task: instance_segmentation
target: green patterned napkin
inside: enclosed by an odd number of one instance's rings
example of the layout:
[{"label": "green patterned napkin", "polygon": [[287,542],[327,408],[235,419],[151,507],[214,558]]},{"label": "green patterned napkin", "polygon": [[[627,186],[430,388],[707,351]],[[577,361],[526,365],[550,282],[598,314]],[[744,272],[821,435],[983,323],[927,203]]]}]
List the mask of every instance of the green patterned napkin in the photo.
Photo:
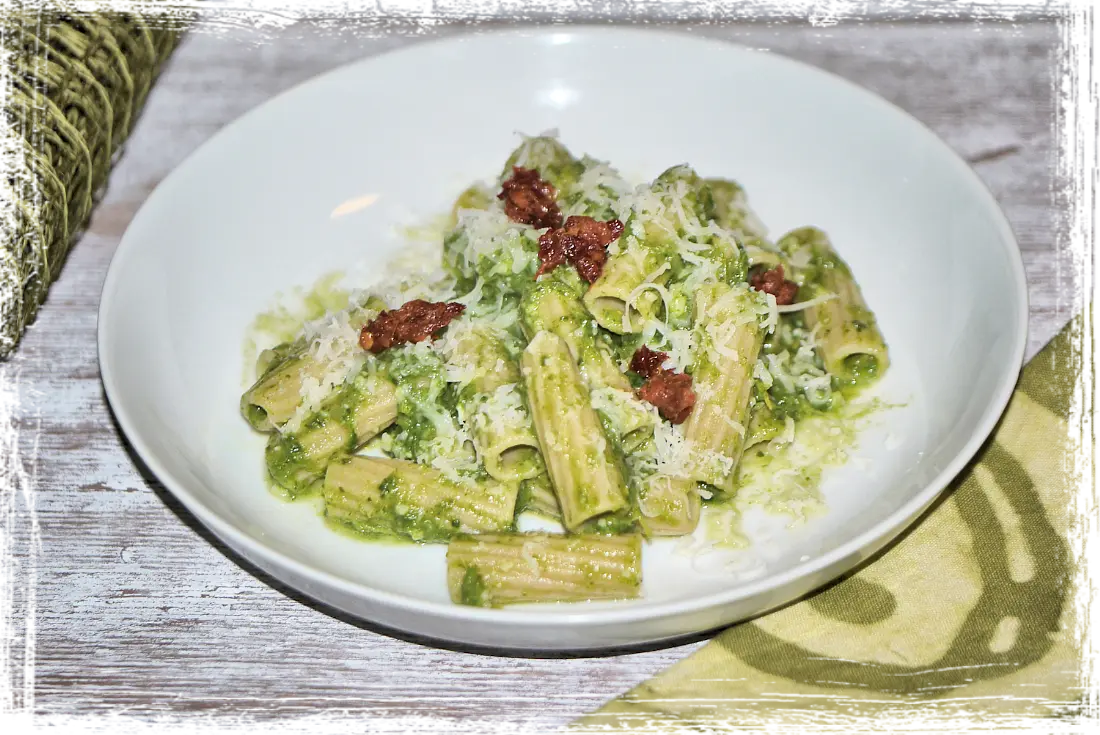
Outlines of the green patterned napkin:
[{"label": "green patterned napkin", "polygon": [[817,594],[771,614],[724,631],[695,654],[574,724],[575,731],[684,732],[733,732],[766,728],[770,732],[848,732],[875,717],[875,730],[902,721],[946,724],[952,718],[965,718],[990,729],[1032,718],[1070,715],[1082,699],[1081,662],[1075,630],[1075,576],[1068,534],[1074,524],[1074,451],[1068,418],[1081,371],[1079,345],[1083,319],[1076,319],[1027,366],[1002,422],[972,465],[914,529],[857,572]]},{"label": "green patterned napkin", "polygon": [[0,159],[9,176],[0,178],[0,359],[6,358],[15,348],[58,275],[71,245],[86,225],[124,143],[129,136],[159,72],[177,44],[190,10],[170,9],[159,14],[150,3],[136,12],[78,12],[71,2],[39,3],[15,2],[0,6],[0,54],[6,67],[0,75]]}]

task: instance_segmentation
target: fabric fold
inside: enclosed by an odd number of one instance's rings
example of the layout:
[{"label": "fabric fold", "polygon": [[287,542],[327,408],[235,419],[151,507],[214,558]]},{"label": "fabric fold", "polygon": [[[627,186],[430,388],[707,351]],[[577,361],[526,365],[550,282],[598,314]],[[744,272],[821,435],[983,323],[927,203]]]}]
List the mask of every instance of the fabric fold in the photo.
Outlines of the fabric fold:
[{"label": "fabric fold", "polygon": [[761,618],[729,628],[691,656],[573,724],[574,731],[685,732],[735,732],[767,727],[769,732],[850,732],[859,722],[922,721],[930,727],[961,717],[982,718],[983,726],[1035,718],[1069,716],[1077,711],[1085,695],[1076,616],[1076,573],[1071,542],[1075,529],[1075,447],[1070,424],[1074,395],[1082,377],[1082,318],[1075,319],[1026,366],[1005,415],[976,458],[918,523],[862,568],[814,595]]}]

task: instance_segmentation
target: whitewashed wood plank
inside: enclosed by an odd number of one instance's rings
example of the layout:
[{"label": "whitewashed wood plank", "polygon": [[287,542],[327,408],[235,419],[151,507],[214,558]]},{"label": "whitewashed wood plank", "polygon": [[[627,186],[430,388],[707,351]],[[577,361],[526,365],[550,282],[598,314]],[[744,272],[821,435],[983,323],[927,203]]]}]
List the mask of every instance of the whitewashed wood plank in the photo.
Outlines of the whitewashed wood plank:
[{"label": "whitewashed wood plank", "polygon": [[[366,715],[430,714],[474,723],[505,719],[533,725],[561,723],[616,695],[692,651],[698,644],[638,654],[585,659],[509,659],[436,649],[381,635],[305,603],[227,558],[172,498],[136,467],[105,406],[96,368],[95,313],[105,268],[123,230],[154,185],[218,128],[280,91],[335,65],[406,42],[400,38],[370,39],[357,30],[323,32],[301,25],[269,33],[258,47],[245,29],[187,40],[160,83],[90,228],[11,365],[24,376],[23,426],[40,423],[37,505],[42,544],[38,567],[36,707],[50,713],[102,712],[125,706],[137,714],[163,711],[265,716],[344,710]],[[823,66],[878,92],[917,116],[966,156],[978,159],[999,149],[1011,149],[976,165],[1018,231],[1032,289],[1032,353],[1068,319],[1072,268],[1054,249],[1052,78],[1056,33],[1051,25],[952,25],[798,27],[703,27],[696,31],[767,48]]]},{"label": "whitewashed wood plank", "polygon": [[400,0],[209,0],[206,12],[220,18],[329,18],[373,20],[427,19],[431,21],[562,22],[640,21],[659,22],[725,21],[860,20],[946,19],[969,21],[995,19],[1056,19],[1071,20],[1096,15],[1100,10],[1092,0],[1058,0],[1054,2],[1033,2],[1029,0],[945,0],[941,2],[907,2],[903,0],[788,0],[780,3],[745,0],[606,0],[596,3],[579,0],[542,0],[538,2],[515,2],[508,0],[417,0],[411,3]]}]

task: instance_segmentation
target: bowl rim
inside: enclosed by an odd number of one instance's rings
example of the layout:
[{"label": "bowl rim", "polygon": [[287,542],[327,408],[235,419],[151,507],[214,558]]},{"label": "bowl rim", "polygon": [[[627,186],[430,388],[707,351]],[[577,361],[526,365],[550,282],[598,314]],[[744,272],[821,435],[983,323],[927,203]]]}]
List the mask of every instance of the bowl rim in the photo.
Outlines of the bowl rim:
[{"label": "bowl rim", "polygon": [[[97,349],[102,383],[111,409],[135,452],[170,493],[207,528],[253,564],[262,561],[372,604],[464,622],[536,626],[554,625],[575,628],[663,619],[731,605],[739,601],[788,588],[870,548],[876,549],[900,535],[943,491],[977,453],[995,428],[1015,389],[1026,349],[1029,309],[1027,284],[1020,248],[1009,221],[985,183],[953,149],[925,124],[883,97],[835,73],[779,53],[717,38],[693,36],[681,30],[581,24],[558,26],[530,26],[462,32],[424,41],[418,41],[338,66],[292,85],[223,126],[175,167],[148,195],[129,225],[113,255],[103,284],[97,318]],[[779,572],[726,589],[675,601],[594,609],[570,606],[520,610],[514,608],[490,609],[427,600],[374,588],[313,566],[268,545],[222,517],[189,492],[149,448],[128,412],[109,357],[113,334],[109,315],[126,260],[137,246],[127,234],[159,191],[208,147],[297,90],[348,70],[401,56],[423,54],[428,47],[462,45],[483,37],[494,39],[548,37],[567,33],[589,43],[614,37],[692,43],[759,58],[850,89],[914,123],[914,131],[947,156],[961,181],[965,181],[990,212],[1011,269],[1018,306],[1014,319],[1012,357],[971,437],[937,475],[893,513],[866,531],[821,554]],[[813,590],[836,577],[829,573],[828,579],[808,586]]]}]

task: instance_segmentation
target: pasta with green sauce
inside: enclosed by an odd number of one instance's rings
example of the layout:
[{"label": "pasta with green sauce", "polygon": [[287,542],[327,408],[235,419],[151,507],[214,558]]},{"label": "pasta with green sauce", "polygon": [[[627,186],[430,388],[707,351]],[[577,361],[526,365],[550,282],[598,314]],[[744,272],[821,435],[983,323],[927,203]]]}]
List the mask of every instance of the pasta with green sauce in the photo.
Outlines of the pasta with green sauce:
[{"label": "pasta with green sauce", "polygon": [[[704,177],[688,165],[672,166],[649,183],[631,184],[611,164],[587,155],[577,157],[553,135],[524,138],[492,182],[474,182],[457,196],[425,274],[392,278],[349,299],[348,307],[302,325],[297,334],[263,352],[239,406],[245,422],[267,435],[266,472],[273,489],[287,499],[315,498],[326,523],[363,538],[447,545],[446,580],[454,603],[478,606],[633,599],[644,594],[641,561],[643,541],[695,534],[708,507],[730,504],[740,491],[744,456],[781,452],[807,419],[831,415],[884,375],[890,364],[886,342],[852,272],[823,230],[802,226],[772,241],[737,181]],[[554,529],[531,530],[532,518]]]}]

